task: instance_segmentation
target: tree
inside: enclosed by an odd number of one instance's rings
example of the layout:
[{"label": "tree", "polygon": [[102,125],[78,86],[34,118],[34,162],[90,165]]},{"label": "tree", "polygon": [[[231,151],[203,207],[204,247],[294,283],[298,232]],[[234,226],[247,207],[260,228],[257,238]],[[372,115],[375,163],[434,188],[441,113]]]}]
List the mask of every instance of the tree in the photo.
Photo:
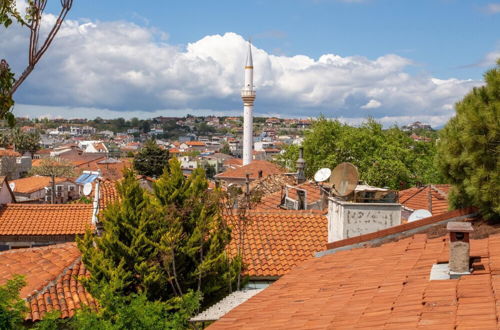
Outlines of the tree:
[{"label": "tree", "polygon": [[55,177],[70,177],[74,176],[74,168],[72,164],[66,161],[62,160],[57,160],[53,158],[46,158],[41,161],[39,166],[35,167],[34,166],[30,172],[30,175],[36,175],[47,176],[51,177],[51,187],[52,185],[51,194],[51,204],[55,203],[56,192],[55,189]]},{"label": "tree", "polygon": [[231,152],[229,144],[226,142],[224,142],[223,146],[220,150],[220,153],[227,154],[227,155],[231,155]]},{"label": "tree", "polygon": [[0,141],[0,146],[5,147],[9,146],[13,146],[15,151],[17,151],[22,155],[29,152],[33,158],[34,153],[40,149],[40,136],[38,132],[28,133],[24,133],[18,128],[13,128],[6,134],[1,134]]},{"label": "tree", "polygon": [[177,160],[171,159],[169,169],[154,183],[152,195],[142,189],[131,170],[126,171],[123,181],[117,184],[118,190],[121,200],[104,210],[102,219],[103,231],[101,237],[88,231],[82,239],[78,239],[78,245],[82,253],[82,259],[92,275],[85,283],[92,295],[109,291],[109,298],[144,293],[149,301],[161,301],[170,303],[176,299],[182,299],[190,292],[202,293],[204,305],[218,299],[231,290],[228,284],[234,282],[236,277],[235,272],[238,260],[227,258],[226,247],[230,239],[230,230],[221,215],[219,206],[220,198],[219,192],[209,192],[207,188],[208,184],[202,169],[196,169],[189,178],[185,178]]},{"label": "tree", "polygon": [[21,328],[22,323],[24,320],[24,315],[27,311],[27,307],[24,301],[20,297],[20,289],[27,284],[22,276],[18,275],[15,276],[5,284],[0,287],[0,329],[17,329]]},{"label": "tree", "polygon": [[[399,189],[418,183],[440,183],[442,179],[435,167],[434,160],[436,151],[433,143],[419,142],[413,141],[407,134],[396,127],[385,129],[378,123],[372,119],[368,119],[358,127],[353,127],[335,120],[330,120],[320,116],[318,119],[313,121],[312,128],[306,132],[303,144],[306,163],[306,176],[312,177],[317,170],[323,167],[333,168],[343,162],[350,162],[358,167],[361,179],[372,185],[383,187],[387,186],[393,189]],[[283,154],[279,156],[277,161],[293,170],[298,156],[297,146],[292,145],[287,148]]]},{"label": "tree", "polygon": [[444,176],[454,187],[450,196],[450,201],[454,207],[460,207],[470,205],[478,207],[486,218],[498,218],[500,214],[500,58],[496,67],[486,72],[484,76],[486,85],[475,88],[460,101],[456,105],[456,114],[449,121],[441,132],[438,146],[439,158],[439,166]]},{"label": "tree", "polygon": [[28,49],[28,64],[24,70],[17,79],[11,71],[7,61],[3,58],[0,62],[0,119],[6,119],[12,128],[15,123],[15,118],[11,111],[14,104],[13,95],[34,69],[36,65],[52,43],[73,3],[73,0],[61,0],[61,10],[54,24],[47,34],[41,33],[42,16],[48,1],[49,0],[33,0],[28,2],[26,13],[24,17],[17,11],[14,0],[4,0],[0,2],[0,22],[6,29],[15,20],[22,25],[28,28],[30,32],[30,41]]},{"label": "tree", "polygon": [[159,147],[154,140],[148,140],[140,150],[135,154],[133,162],[134,169],[140,174],[156,178],[160,176],[163,172],[164,168],[168,166],[169,154],[168,150],[165,150]]},{"label": "tree", "polygon": [[171,285],[173,291],[179,293],[185,292],[190,289],[202,292],[204,299],[202,304],[206,306],[218,300],[231,291],[238,274],[236,270],[240,268],[241,258],[228,258],[226,247],[231,239],[231,231],[222,214],[222,192],[218,189],[209,191],[204,169],[198,168],[187,178],[183,175],[179,162],[175,159],[170,160],[169,172],[165,171],[161,177],[155,182],[153,187],[155,199],[160,207],[160,212],[164,214],[169,228],[162,237],[160,246],[164,255],[169,256],[168,273],[174,276]]}]

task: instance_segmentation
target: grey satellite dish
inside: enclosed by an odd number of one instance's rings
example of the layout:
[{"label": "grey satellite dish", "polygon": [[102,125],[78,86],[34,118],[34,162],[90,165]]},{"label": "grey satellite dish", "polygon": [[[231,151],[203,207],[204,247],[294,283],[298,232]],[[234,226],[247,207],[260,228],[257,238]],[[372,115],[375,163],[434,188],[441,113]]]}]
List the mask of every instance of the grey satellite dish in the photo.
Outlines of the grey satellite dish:
[{"label": "grey satellite dish", "polygon": [[329,179],[331,175],[331,170],[328,168],[321,168],[316,172],[314,176],[314,180],[319,183],[319,182],[323,182]]},{"label": "grey satellite dish", "polygon": [[358,184],[359,179],[359,175],[357,167],[350,163],[344,162],[335,167],[330,177],[330,182],[332,185],[333,191],[337,196],[344,197],[348,195],[353,192]]},{"label": "grey satellite dish", "polygon": [[13,191],[14,191],[16,185],[15,182],[11,182],[10,181],[9,186],[12,192]]},{"label": "grey satellite dish", "polygon": [[418,209],[411,214],[408,219],[408,222],[411,222],[419,220],[433,216],[432,215],[432,213],[425,209]]},{"label": "grey satellite dish", "polygon": [[92,184],[90,183],[85,183],[83,187],[83,194],[86,196],[90,195],[90,194],[92,190]]}]

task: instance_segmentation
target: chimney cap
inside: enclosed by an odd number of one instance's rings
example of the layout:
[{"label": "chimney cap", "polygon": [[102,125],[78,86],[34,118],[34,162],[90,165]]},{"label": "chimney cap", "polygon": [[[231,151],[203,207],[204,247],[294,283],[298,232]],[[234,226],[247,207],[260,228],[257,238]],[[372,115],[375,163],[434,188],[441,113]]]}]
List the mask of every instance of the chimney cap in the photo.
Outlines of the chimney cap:
[{"label": "chimney cap", "polygon": [[447,230],[450,232],[473,232],[474,230],[470,222],[449,222],[447,225]]}]

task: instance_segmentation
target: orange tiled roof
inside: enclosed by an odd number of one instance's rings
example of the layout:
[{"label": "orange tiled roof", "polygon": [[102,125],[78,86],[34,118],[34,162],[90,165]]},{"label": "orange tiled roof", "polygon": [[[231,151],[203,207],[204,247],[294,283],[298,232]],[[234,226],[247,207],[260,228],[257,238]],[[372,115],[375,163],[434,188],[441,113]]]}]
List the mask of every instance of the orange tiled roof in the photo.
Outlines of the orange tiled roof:
[{"label": "orange tiled roof", "polygon": [[80,260],[80,253],[75,243],[66,243],[43,247],[22,249],[0,252],[0,286],[17,274],[24,275],[27,285],[21,289],[20,296],[27,301],[29,312],[25,319],[35,321],[42,319],[46,311],[59,310],[63,318],[74,316],[75,310],[86,305],[96,310],[96,304],[94,300],[77,279],[77,276],[88,276],[88,272]]},{"label": "orange tiled roof", "polygon": [[[442,185],[430,185],[420,188],[413,187],[399,192],[399,202],[406,207],[413,210],[422,209],[428,210],[434,215],[442,214],[448,211],[448,203],[447,196],[451,186],[444,184]],[[432,197],[432,211],[429,207],[429,193]]]},{"label": "orange tiled roof", "polygon": [[[260,201],[256,206],[256,208],[261,209],[279,209],[280,207],[282,194],[286,194],[285,193],[284,187],[283,190],[277,191],[271,194],[263,196]],[[308,204],[315,202],[321,199],[321,192],[319,186],[309,182],[306,182],[301,184],[293,187],[305,190],[306,192],[306,200]],[[288,191],[290,197],[298,201],[297,189],[293,188],[289,188]]]},{"label": "orange tiled roof", "polygon": [[92,214],[92,204],[6,204],[0,208],[0,235],[8,236],[15,235],[69,235],[84,234],[87,227],[91,226]]},{"label": "orange tiled roof", "polygon": [[365,248],[343,251],[306,261],[281,278],[265,290],[231,311],[207,329],[351,329],[356,328],[375,329],[412,329],[416,328],[437,329],[499,329],[500,322],[500,233],[481,240],[471,240],[471,256],[475,257],[472,274],[452,280],[428,280],[432,265],[439,262],[448,262],[448,237],[430,239],[424,234],[418,234],[411,237],[377,247]]},{"label": "orange tiled roof", "polygon": [[189,141],[185,142],[187,144],[185,145],[192,146],[205,146],[206,144],[204,142],[200,141]]},{"label": "orange tiled roof", "polygon": [[249,164],[236,168],[228,170],[222,173],[216,175],[215,177],[221,179],[244,179],[247,173],[251,174],[250,175],[250,179],[258,179],[258,172],[262,170],[263,177],[276,174],[281,174],[286,173],[284,169],[273,163],[267,161],[261,160],[254,160]]},{"label": "orange tiled roof", "polygon": [[6,156],[13,157],[20,157],[21,155],[19,153],[12,150],[6,149],[0,149],[0,157]]},{"label": "orange tiled roof", "polygon": [[[250,211],[247,215],[248,223],[245,230],[243,260],[247,268],[244,273],[252,277],[272,277],[284,275],[299,263],[312,257],[315,252],[323,250],[327,239],[327,220],[324,215],[303,211],[270,211],[264,212]],[[229,246],[229,250],[232,255],[236,255],[239,239],[239,228],[236,216],[225,217],[232,228],[232,240]]]},{"label": "orange tiled roof", "polygon": [[[23,193],[27,194],[44,189],[45,187],[49,187],[52,183],[51,181],[51,177],[45,176],[31,176],[33,177],[28,177],[20,179],[13,180],[10,182],[15,183],[14,193]],[[66,178],[61,178],[57,177],[59,178],[55,178],[55,184],[58,184],[62,182],[71,181]]]},{"label": "orange tiled roof", "polygon": [[101,180],[99,186],[100,190],[99,207],[100,211],[104,210],[107,206],[114,202],[119,200],[120,197],[116,188],[116,183],[115,181],[105,180]]}]

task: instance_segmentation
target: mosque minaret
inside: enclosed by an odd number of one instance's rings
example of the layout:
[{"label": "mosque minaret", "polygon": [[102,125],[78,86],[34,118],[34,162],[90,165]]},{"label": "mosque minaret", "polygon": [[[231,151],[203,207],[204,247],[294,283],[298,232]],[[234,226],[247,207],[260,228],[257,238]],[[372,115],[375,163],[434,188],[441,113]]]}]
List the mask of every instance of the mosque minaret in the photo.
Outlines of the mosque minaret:
[{"label": "mosque minaret", "polygon": [[243,165],[247,165],[252,161],[253,157],[252,151],[253,149],[253,108],[254,102],[256,95],[253,84],[253,64],[251,48],[251,43],[249,42],[247,58],[245,66],[245,79],[244,86],[241,91],[241,96],[243,101],[244,107],[243,137]]}]

